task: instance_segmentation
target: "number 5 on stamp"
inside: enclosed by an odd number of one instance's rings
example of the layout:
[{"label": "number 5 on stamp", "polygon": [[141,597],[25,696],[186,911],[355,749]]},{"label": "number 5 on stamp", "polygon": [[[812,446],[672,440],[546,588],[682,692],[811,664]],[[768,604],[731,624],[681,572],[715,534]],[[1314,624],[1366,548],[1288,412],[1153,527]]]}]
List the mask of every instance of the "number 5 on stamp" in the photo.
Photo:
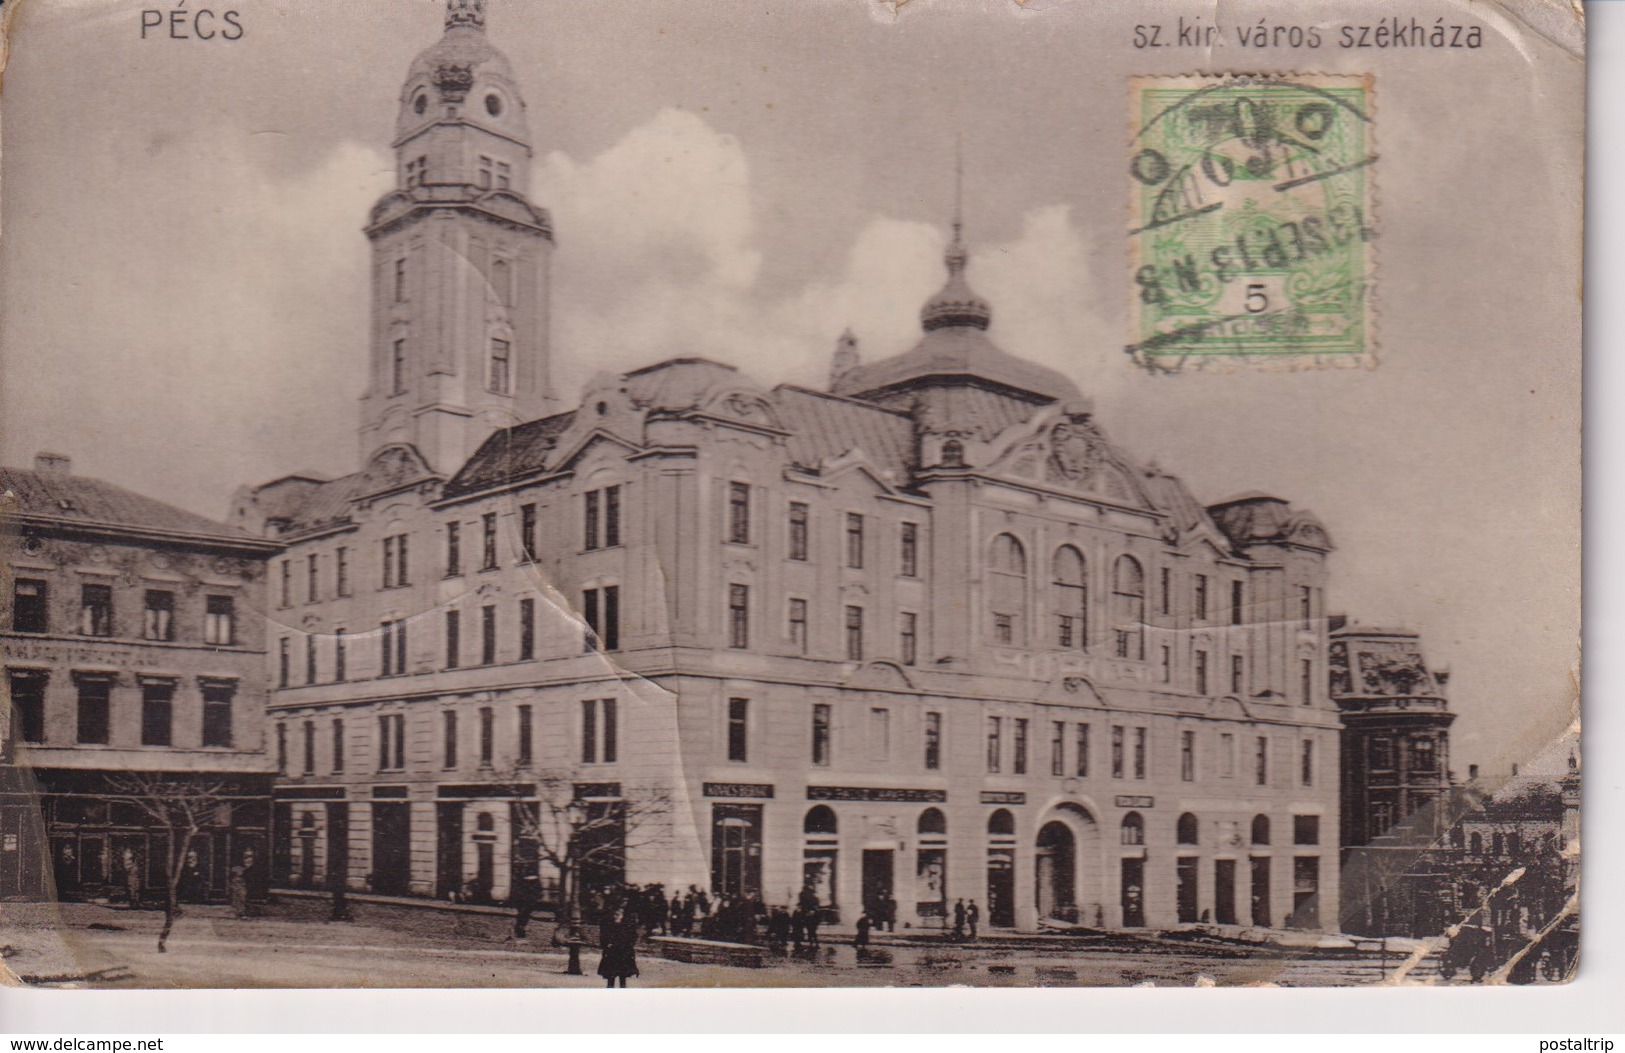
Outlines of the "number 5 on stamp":
[{"label": "number 5 on stamp", "polygon": [[1372,149],[1371,77],[1331,75],[1135,77],[1131,82],[1133,139],[1128,164],[1130,195],[1130,355],[1152,369],[1181,370],[1221,363],[1284,367],[1368,365],[1373,359],[1371,179],[1376,153]]}]

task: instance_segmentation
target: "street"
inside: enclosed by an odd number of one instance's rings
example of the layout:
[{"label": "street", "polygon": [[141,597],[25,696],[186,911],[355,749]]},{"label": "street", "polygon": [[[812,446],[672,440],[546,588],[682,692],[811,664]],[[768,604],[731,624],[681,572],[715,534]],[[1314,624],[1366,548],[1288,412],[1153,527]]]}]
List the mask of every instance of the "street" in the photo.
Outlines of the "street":
[{"label": "street", "polygon": [[[583,949],[584,977],[565,976],[566,951],[553,945],[554,925],[538,918],[523,941],[510,941],[511,915],[352,902],[355,922],[328,923],[326,900],[287,899],[267,907],[265,917],[238,919],[224,906],[191,906],[177,923],[166,954],[155,951],[162,913],[90,904],[0,904],[0,940],[7,968],[26,983],[110,988],[395,987],[599,987],[596,946]],[[1251,958],[1204,948],[1183,948],[1152,940],[1083,945],[1056,937],[1001,937],[975,944],[935,943],[902,931],[860,953],[838,935],[813,952],[791,955],[761,969],[680,963],[663,959],[648,941],[639,948],[637,987],[974,986],[1224,986],[1270,984],[1289,986],[1366,985],[1391,975],[1403,956],[1389,955],[1386,973],[1378,956],[1323,951],[1265,952]],[[1408,983],[1439,983],[1431,962],[1410,972]]]}]

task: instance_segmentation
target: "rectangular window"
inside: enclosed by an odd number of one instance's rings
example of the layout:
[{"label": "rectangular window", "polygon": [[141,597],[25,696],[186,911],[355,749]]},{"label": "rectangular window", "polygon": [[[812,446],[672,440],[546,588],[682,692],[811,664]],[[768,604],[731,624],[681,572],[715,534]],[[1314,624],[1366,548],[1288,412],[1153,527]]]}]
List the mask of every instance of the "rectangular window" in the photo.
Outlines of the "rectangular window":
[{"label": "rectangular window", "polygon": [[807,561],[809,557],[809,506],[801,502],[791,502],[789,506],[788,519],[788,558],[795,561]]},{"label": "rectangular window", "polygon": [[1029,720],[1025,718],[1014,718],[1013,755],[1012,770],[1014,774],[1026,774],[1028,769],[1029,725]]},{"label": "rectangular window", "polygon": [[1313,589],[1309,586],[1299,586],[1300,627],[1306,630],[1313,629]]},{"label": "rectangular window", "polygon": [[1159,571],[1159,591],[1158,608],[1160,614],[1167,615],[1171,613],[1172,595],[1172,578],[1171,569],[1163,566]]},{"label": "rectangular window", "polygon": [[1244,583],[1240,580],[1231,582],[1231,598],[1230,602],[1231,610],[1230,621],[1232,625],[1243,625],[1244,589]]},{"label": "rectangular window", "polygon": [[1239,697],[1244,693],[1245,677],[1245,664],[1243,655],[1231,655],[1230,664],[1230,693]]},{"label": "rectangular window", "polygon": [[403,587],[410,583],[409,568],[408,535],[403,534],[384,539],[383,544],[384,576],[384,588]]},{"label": "rectangular window", "polygon": [[81,744],[107,744],[110,740],[110,698],[112,683],[109,679],[84,677],[77,680],[77,742]]},{"label": "rectangular window", "polygon": [[144,746],[172,746],[174,683],[147,681],[142,683],[141,742]]},{"label": "rectangular window", "polygon": [[1385,771],[1394,769],[1395,754],[1393,740],[1386,736],[1376,736],[1370,742],[1369,758],[1372,769]]},{"label": "rectangular window", "polygon": [[46,581],[33,579],[17,579],[14,584],[14,597],[12,617],[12,630],[21,633],[44,633],[48,631],[48,587]]},{"label": "rectangular window", "polygon": [[405,770],[404,720],[404,713],[379,715],[379,770]]},{"label": "rectangular window", "polygon": [[405,184],[408,188],[420,185],[426,181],[426,156],[421,156],[416,158],[408,160],[405,165]]},{"label": "rectangular window", "polygon": [[460,522],[453,521],[446,524],[446,576],[451,577],[461,575],[460,544]]},{"label": "rectangular window", "polygon": [[1197,574],[1194,578],[1194,596],[1195,618],[1205,621],[1208,617],[1209,607],[1209,580],[1207,575]]},{"label": "rectangular window", "polygon": [[537,560],[537,505],[532,502],[520,506],[520,535],[522,558],[529,563]]},{"label": "rectangular window", "polygon": [[345,745],[344,722],[343,718],[334,718],[331,725],[331,770],[333,774],[341,774],[344,770],[344,753]]},{"label": "rectangular window", "polygon": [[316,636],[312,634],[305,634],[305,683],[308,685],[317,683],[317,659]]},{"label": "rectangular window", "polygon": [[924,715],[924,768],[930,771],[940,770],[941,764],[942,736],[942,713],[928,710]]},{"label": "rectangular window", "polygon": [[460,666],[461,643],[460,636],[460,610],[446,610],[445,615],[445,668],[454,669]]},{"label": "rectangular window", "polygon": [[517,763],[521,766],[529,766],[534,761],[534,724],[533,709],[530,704],[519,704],[517,708]]},{"label": "rectangular window", "polygon": [[497,609],[492,606],[479,607],[479,665],[497,665]]},{"label": "rectangular window", "polygon": [[1079,723],[1076,727],[1076,747],[1075,774],[1081,778],[1087,778],[1090,774],[1091,738],[1091,726],[1087,723]]},{"label": "rectangular window", "polygon": [[728,542],[747,545],[750,541],[750,487],[749,483],[731,482],[729,486],[728,511]]},{"label": "rectangular window", "polygon": [[846,543],[845,547],[846,567],[860,569],[864,566],[864,515],[857,513],[847,513],[845,535]]},{"label": "rectangular window", "polygon": [[487,706],[479,708],[479,734],[480,766],[489,768],[492,764],[494,757],[494,711],[492,707]]},{"label": "rectangular window", "polygon": [[1002,718],[990,715],[987,719],[986,730],[986,770],[990,773],[1000,773],[1002,766],[1002,746],[1003,724]]},{"label": "rectangular window", "polygon": [[1231,778],[1235,776],[1236,758],[1236,741],[1233,733],[1221,733],[1220,738],[1219,759],[1221,776],[1225,778]]},{"label": "rectangular window", "polygon": [[382,588],[393,588],[395,584],[395,567],[396,563],[394,553],[395,541],[394,537],[386,537],[381,541],[382,551]]},{"label": "rectangular window", "polygon": [[619,586],[606,586],[600,589],[584,589],[584,612],[587,623],[585,650],[617,650],[619,645]]},{"label": "rectangular window", "polygon": [[1163,683],[1171,683],[1172,677],[1172,648],[1163,644],[1160,648],[1160,678]]},{"label": "rectangular window", "polygon": [[727,730],[727,760],[735,762],[746,762],[748,758],[748,718],[749,700],[741,698],[729,698],[728,703]]},{"label": "rectangular window", "polygon": [[817,766],[828,766],[831,762],[831,715],[832,707],[826,703],[816,703],[812,706],[811,719],[811,763]]},{"label": "rectangular window", "polygon": [[489,382],[490,390],[494,393],[506,395],[511,393],[511,346],[509,341],[493,337],[490,343],[490,373]]},{"label": "rectangular window", "polygon": [[312,553],[307,556],[307,603],[316,603],[319,598],[319,554]]},{"label": "rectangular window", "polygon": [[890,709],[883,707],[871,707],[869,714],[869,743],[872,760],[885,761],[890,758]]},{"label": "rectangular window", "polygon": [[1052,733],[1050,747],[1050,771],[1053,776],[1065,776],[1065,734],[1066,726],[1065,722],[1055,721],[1052,725]]},{"label": "rectangular window", "polygon": [[1433,772],[1437,770],[1437,755],[1433,738],[1419,737],[1411,740],[1410,745],[1410,767],[1413,772]]},{"label": "rectangular window", "polygon": [[1133,761],[1134,778],[1140,780],[1147,778],[1147,728],[1137,726],[1134,730]]},{"label": "rectangular window", "polygon": [[735,648],[745,648],[749,646],[749,614],[748,601],[749,591],[748,586],[732,583],[729,588],[728,610],[729,646]]},{"label": "rectangular window", "polygon": [[1195,650],[1194,655],[1195,692],[1200,695],[1207,695],[1209,683],[1208,670],[1208,653],[1204,650]]},{"label": "rectangular window", "polygon": [[917,615],[912,612],[901,612],[900,617],[900,656],[903,664],[907,666],[917,665],[918,649],[917,624]]},{"label": "rectangular window", "polygon": [[612,699],[583,700],[582,749],[582,759],[584,763],[613,763],[616,759],[618,734],[616,700]]},{"label": "rectangular window", "polygon": [[1114,725],[1111,729],[1111,776],[1115,779],[1123,779],[1125,772],[1125,730],[1123,726]]},{"label": "rectangular window", "polygon": [[901,524],[900,545],[900,575],[907,577],[918,577],[918,528],[916,524],[906,522]]},{"label": "rectangular window", "polygon": [[535,658],[535,600],[527,598],[519,601],[520,643],[519,661],[529,661]]},{"label": "rectangular window", "polygon": [[334,634],[335,657],[334,674],[335,682],[343,683],[347,678],[347,653],[346,646],[347,642],[344,628],[336,628]]},{"label": "rectangular window", "polygon": [[1293,815],[1293,837],[1295,845],[1304,846],[1312,846],[1320,844],[1320,817],[1316,815]]},{"label": "rectangular window", "polygon": [[220,682],[204,682],[202,686],[202,746],[208,747],[230,748],[233,744],[233,706],[235,691],[235,684]]},{"label": "rectangular window", "polygon": [[995,613],[993,617],[994,623],[994,637],[996,642],[1003,645],[1011,645],[1014,640],[1014,633],[1013,628],[1014,624],[1013,615],[1006,613]]},{"label": "rectangular window", "polygon": [[621,486],[617,484],[604,488],[604,543],[606,547],[615,547],[621,545]]},{"label": "rectangular window", "polygon": [[83,635],[102,637],[108,637],[113,635],[112,587],[108,585],[94,584],[84,584],[82,588],[80,630]]},{"label": "rectangular window", "polygon": [[477,159],[477,185],[483,189],[488,189],[492,187],[493,183],[494,159],[488,156],[479,155]]},{"label": "rectangular window", "polygon": [[211,595],[206,597],[206,603],[204,629],[204,642],[211,645],[230,646],[235,644],[235,624],[234,597],[223,595]]},{"label": "rectangular window", "polygon": [[845,611],[845,630],[846,658],[850,661],[863,661],[863,608],[858,606],[846,606]]},{"label": "rectangular window", "polygon": [[406,341],[403,337],[393,341],[391,352],[390,375],[390,393],[395,396],[404,395],[406,388]]},{"label": "rectangular window", "polygon": [[585,493],[584,516],[584,550],[594,550],[600,548],[601,492],[597,490]]},{"label": "rectangular window", "polygon": [[275,727],[276,737],[276,759],[277,771],[282,774],[286,774],[288,769],[288,755],[287,726],[285,722],[278,722]]},{"label": "rectangular window", "polygon": [[290,686],[291,672],[291,641],[288,637],[279,638],[278,649],[278,687],[284,689]]},{"label": "rectangular window", "polygon": [[498,161],[496,165],[496,185],[500,188],[510,188],[512,177],[511,164],[507,162]]},{"label": "rectangular window", "polygon": [[394,301],[398,303],[405,302],[407,298],[407,259],[398,257],[394,262]]},{"label": "rectangular window", "polygon": [[1195,781],[1195,731],[1185,730],[1180,733],[1180,769],[1182,781],[1189,782]]},{"label": "rectangular window", "polygon": [[498,568],[497,541],[497,514],[493,512],[482,515],[482,570],[490,570]]},{"label": "rectangular window", "polygon": [[1268,760],[1268,737],[1258,736],[1255,742],[1255,784],[1259,786],[1267,786],[1268,782],[1269,767]]},{"label": "rectangular window", "polygon": [[280,562],[280,579],[279,598],[280,606],[286,607],[291,605],[292,573],[292,560],[285,559]]},{"label": "rectangular window", "polygon": [[335,562],[336,592],[338,596],[345,597],[351,595],[349,576],[348,551],[347,547],[339,546],[335,552]]},{"label": "rectangular window", "polygon": [[303,760],[302,773],[307,776],[314,775],[316,770],[315,746],[316,736],[316,727],[314,721],[305,719],[302,723],[302,752]]},{"label": "rectangular window", "polygon": [[1314,674],[1314,665],[1312,659],[1300,659],[1300,692],[1302,705],[1312,705],[1316,698]]},{"label": "rectangular window", "polygon": [[1300,781],[1303,786],[1311,788],[1314,784],[1314,761],[1315,753],[1313,740],[1306,739],[1301,742],[1300,771]]},{"label": "rectangular window", "polygon": [[143,638],[148,640],[163,641],[173,641],[174,592],[146,589],[143,616]]},{"label": "rectangular window", "polygon": [[799,654],[805,654],[808,646],[808,616],[807,601],[799,598],[793,598],[788,601],[788,634],[794,651]]}]

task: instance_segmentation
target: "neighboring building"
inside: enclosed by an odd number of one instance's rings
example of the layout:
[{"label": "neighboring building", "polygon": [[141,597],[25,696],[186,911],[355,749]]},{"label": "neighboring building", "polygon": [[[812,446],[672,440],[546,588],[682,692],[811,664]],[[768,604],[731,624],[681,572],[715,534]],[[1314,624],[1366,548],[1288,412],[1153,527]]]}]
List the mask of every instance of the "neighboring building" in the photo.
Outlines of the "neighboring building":
[{"label": "neighboring building", "polygon": [[1329,670],[1331,695],[1343,722],[1342,748],[1341,833],[1343,868],[1342,928],[1353,933],[1380,935],[1423,935],[1439,933],[1453,911],[1447,863],[1433,849],[1472,798],[1455,785],[1450,771],[1448,730],[1457,716],[1449,710],[1446,689],[1449,674],[1426,664],[1419,633],[1346,624],[1340,615],[1332,621]]},{"label": "neighboring building", "polygon": [[41,454],[34,470],[0,468],[7,577],[0,626],[10,713],[0,725],[0,897],[97,897],[126,887],[126,863],[136,859],[148,886],[163,885],[163,837],[115,783],[125,773],[172,773],[175,780],[219,787],[227,801],[217,823],[198,840],[194,894],[224,894],[228,868],[249,851],[266,860],[271,775],[264,752],[264,573],[275,544],[96,479],[74,476],[66,457]]},{"label": "neighboring building", "polygon": [[968,288],[957,222],[945,288],[925,306],[916,348],[866,365],[843,337],[830,391],[761,386],[729,366],[687,357],[592,381],[575,409],[547,413],[546,214],[524,199],[530,151],[522,101],[506,62],[487,41],[478,0],[451,0],[444,37],[411,65],[396,133],[401,185],[374,209],[374,334],[361,425],[364,468],[339,480],[296,475],[238,493],[233,522],[286,544],[269,587],[274,753],[279,762],[277,880],[310,886],[337,878],[377,892],[503,900],[515,866],[529,866],[524,817],[558,787],[601,808],[668,799],[659,817],[624,832],[625,866],[595,876],[788,901],[807,884],[842,918],[891,895],[903,921],[926,925],[973,898],[993,925],[1033,927],[1043,918],[1112,928],[1196,923],[1332,926],[1337,902],[1338,714],[1327,694],[1326,530],[1282,499],[1254,493],[1204,508],[1179,479],[1136,462],[1106,438],[1085,399],[1066,376],[1000,351],[988,338],[992,309]]}]

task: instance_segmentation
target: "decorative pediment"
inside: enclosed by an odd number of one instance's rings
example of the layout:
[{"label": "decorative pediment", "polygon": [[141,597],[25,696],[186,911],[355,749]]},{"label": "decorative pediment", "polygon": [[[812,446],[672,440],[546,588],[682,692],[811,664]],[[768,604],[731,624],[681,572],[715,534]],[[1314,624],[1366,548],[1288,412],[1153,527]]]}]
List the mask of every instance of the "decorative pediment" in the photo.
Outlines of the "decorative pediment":
[{"label": "decorative pediment", "polygon": [[1226,695],[1210,700],[1208,707],[1208,716],[1217,719],[1246,720],[1251,719],[1247,706],[1242,700],[1233,695]]},{"label": "decorative pediment", "polygon": [[895,662],[878,660],[865,663],[853,672],[844,685],[849,689],[884,691],[913,691],[915,687],[904,668]]},{"label": "decorative pediment", "polygon": [[720,392],[712,397],[703,405],[702,410],[709,414],[727,419],[735,419],[762,427],[783,430],[770,400],[759,392],[747,389],[733,389]]},{"label": "decorative pediment", "polygon": [[1040,694],[1039,701],[1047,703],[1102,708],[1110,708],[1090,677],[1075,673],[1062,673],[1051,680]]},{"label": "decorative pediment", "polygon": [[401,489],[420,481],[440,479],[418,450],[410,444],[400,443],[387,446],[377,451],[367,463],[355,492],[359,498]]},{"label": "decorative pediment", "polygon": [[896,489],[897,481],[893,472],[877,467],[863,450],[854,448],[839,456],[827,459],[819,465],[820,471],[826,480],[832,481],[845,474],[854,473],[867,478],[878,492],[889,493]]},{"label": "decorative pediment", "polygon": [[1016,426],[990,444],[988,472],[1045,485],[1094,495],[1122,504],[1150,507],[1151,503],[1135,480],[1135,472],[1105,437],[1089,412],[1060,412],[1040,414],[1032,420]]}]

